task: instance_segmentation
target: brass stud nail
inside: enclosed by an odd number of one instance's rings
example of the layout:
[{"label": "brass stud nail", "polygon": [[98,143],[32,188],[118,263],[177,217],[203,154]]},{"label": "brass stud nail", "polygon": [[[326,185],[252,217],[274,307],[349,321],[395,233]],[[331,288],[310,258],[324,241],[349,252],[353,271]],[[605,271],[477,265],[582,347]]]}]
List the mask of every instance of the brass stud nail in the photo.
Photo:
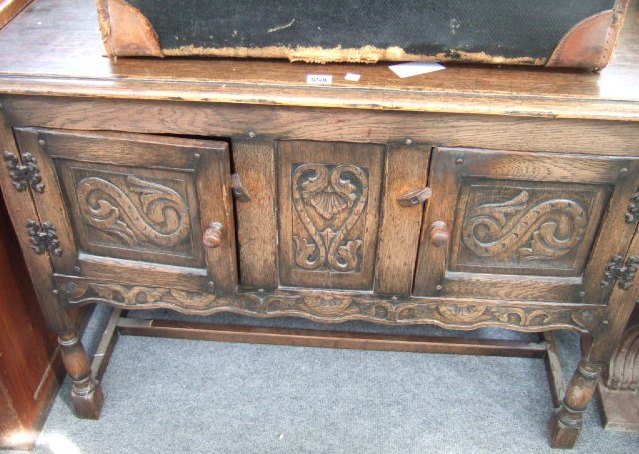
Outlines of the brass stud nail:
[{"label": "brass stud nail", "polygon": [[81,272],[81,268],[79,266],[75,266],[74,269],[74,270],[76,273],[80,273]]},{"label": "brass stud nail", "polygon": [[619,175],[624,175],[628,173],[628,168],[623,167],[625,168],[621,168],[619,172],[621,174]]},{"label": "brass stud nail", "polygon": [[248,134],[249,139],[250,138],[254,138],[256,137],[256,133],[252,131],[251,130]]},{"label": "brass stud nail", "polygon": [[55,295],[58,295],[59,293],[60,292],[56,289],[54,289],[52,293]]},{"label": "brass stud nail", "polygon": [[585,291],[580,291],[579,293],[579,297],[581,298],[585,297],[586,293]]},{"label": "brass stud nail", "polygon": [[437,285],[435,289],[438,291],[439,291],[443,290],[443,286],[441,285]]},{"label": "brass stud nail", "polygon": [[38,142],[39,145],[44,146],[46,145],[46,141],[42,139],[39,139]]},{"label": "brass stud nail", "polygon": [[601,322],[605,325],[608,325],[609,324],[609,320],[604,320]]},{"label": "brass stud nail", "polygon": [[455,164],[459,165],[464,163],[464,160],[462,158],[458,158],[457,160],[456,158]]},{"label": "brass stud nail", "polygon": [[200,159],[201,155],[199,153],[195,153],[193,156],[194,159]]},{"label": "brass stud nail", "polygon": [[409,138],[405,140],[405,144],[409,146],[413,144],[413,140]]}]

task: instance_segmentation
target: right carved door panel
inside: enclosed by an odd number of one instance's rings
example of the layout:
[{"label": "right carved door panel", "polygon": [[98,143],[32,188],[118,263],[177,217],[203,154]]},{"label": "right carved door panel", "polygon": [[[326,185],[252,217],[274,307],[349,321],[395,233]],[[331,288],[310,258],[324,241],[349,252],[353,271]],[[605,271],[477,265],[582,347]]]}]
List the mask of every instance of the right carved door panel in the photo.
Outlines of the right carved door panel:
[{"label": "right carved door panel", "polygon": [[600,285],[606,263],[616,254],[623,252],[632,233],[632,226],[625,222],[624,214],[637,181],[637,160],[631,159],[557,154],[438,148],[433,151],[430,179],[430,186],[433,192],[425,216],[415,283],[415,294],[522,300],[600,303],[610,291]]}]

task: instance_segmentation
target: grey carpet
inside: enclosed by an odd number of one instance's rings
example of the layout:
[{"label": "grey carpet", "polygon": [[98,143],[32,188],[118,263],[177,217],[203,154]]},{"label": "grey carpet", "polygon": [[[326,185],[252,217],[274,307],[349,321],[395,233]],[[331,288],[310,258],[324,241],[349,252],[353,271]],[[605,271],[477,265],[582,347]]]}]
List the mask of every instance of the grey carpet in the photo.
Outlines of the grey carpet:
[{"label": "grey carpet", "polygon": [[[547,443],[546,425],[552,406],[542,359],[529,359],[321,349],[222,343],[121,336],[103,380],[106,401],[100,421],[76,420],[70,408],[70,384],[67,379],[53,407],[34,452],[56,454],[167,453],[537,453],[552,452]],[[584,431],[575,453],[639,453],[639,434],[604,432],[595,401],[587,413]],[[576,366],[578,337],[570,333],[559,334],[567,375]],[[218,322],[315,327],[312,323],[293,319],[257,321],[229,315],[213,317]],[[109,312],[107,308],[98,308],[83,340],[89,349],[94,349]],[[389,331],[428,334],[451,332],[423,327],[392,329]],[[386,331],[390,330],[363,323],[349,323],[340,329]],[[512,337],[521,335],[499,330],[479,330],[483,334]],[[154,316],[167,317],[160,310]]]}]

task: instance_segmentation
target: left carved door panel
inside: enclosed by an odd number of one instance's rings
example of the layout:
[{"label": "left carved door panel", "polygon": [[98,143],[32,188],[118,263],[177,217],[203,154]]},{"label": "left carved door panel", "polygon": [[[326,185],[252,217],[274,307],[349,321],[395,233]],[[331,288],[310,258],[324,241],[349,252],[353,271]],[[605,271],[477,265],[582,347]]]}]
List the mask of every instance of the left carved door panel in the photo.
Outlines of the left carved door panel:
[{"label": "left carved door panel", "polygon": [[[237,282],[228,146],[223,142],[131,134],[59,131],[27,128],[15,130],[22,156],[29,153],[36,161],[45,190],[33,193],[42,225],[51,225],[56,229],[61,254],[50,254],[56,273],[111,279],[117,281],[189,289],[225,291],[234,289]],[[214,237],[219,241],[208,241]]]}]

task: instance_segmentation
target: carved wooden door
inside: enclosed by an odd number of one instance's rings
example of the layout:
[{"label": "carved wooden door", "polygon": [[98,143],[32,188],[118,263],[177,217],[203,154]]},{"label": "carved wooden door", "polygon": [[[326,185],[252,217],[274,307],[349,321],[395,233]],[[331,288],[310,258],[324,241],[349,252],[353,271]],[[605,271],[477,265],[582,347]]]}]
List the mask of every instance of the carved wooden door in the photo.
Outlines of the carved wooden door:
[{"label": "carved wooden door", "polygon": [[373,291],[380,294],[409,295],[412,284],[423,205],[410,199],[406,194],[414,194],[425,187],[430,149],[412,146],[301,141],[281,141],[278,146],[279,158],[278,192],[279,196],[279,279],[282,286]]},{"label": "carved wooden door", "polygon": [[228,148],[226,143],[147,135],[62,131],[34,129],[17,129],[16,134],[23,160],[30,159],[40,172],[42,190],[32,192],[40,218],[30,226],[35,246],[41,233],[58,236],[54,244],[42,242],[40,249],[48,248],[56,273],[108,279],[116,282],[221,292],[234,289],[237,281]]},{"label": "carved wooden door", "polygon": [[610,289],[601,285],[607,263],[617,254],[623,255],[634,226],[627,223],[625,215],[639,179],[636,159],[624,158],[443,148],[433,150],[430,180],[432,195],[425,214],[414,291],[418,295],[439,295],[498,299],[603,303]]}]

